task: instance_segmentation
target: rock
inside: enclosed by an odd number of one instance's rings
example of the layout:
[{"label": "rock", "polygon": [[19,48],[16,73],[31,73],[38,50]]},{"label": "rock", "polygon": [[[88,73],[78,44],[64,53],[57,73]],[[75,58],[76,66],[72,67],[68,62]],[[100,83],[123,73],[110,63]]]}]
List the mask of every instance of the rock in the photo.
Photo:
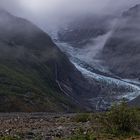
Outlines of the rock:
[{"label": "rock", "polygon": [[48,136],[47,137],[46,135],[45,140],[52,140],[52,137]]},{"label": "rock", "polygon": [[64,127],[60,126],[56,129],[62,130],[63,128]]},{"label": "rock", "polygon": [[35,136],[36,135],[32,132],[28,132],[26,135],[26,138],[31,139],[33,139]]}]

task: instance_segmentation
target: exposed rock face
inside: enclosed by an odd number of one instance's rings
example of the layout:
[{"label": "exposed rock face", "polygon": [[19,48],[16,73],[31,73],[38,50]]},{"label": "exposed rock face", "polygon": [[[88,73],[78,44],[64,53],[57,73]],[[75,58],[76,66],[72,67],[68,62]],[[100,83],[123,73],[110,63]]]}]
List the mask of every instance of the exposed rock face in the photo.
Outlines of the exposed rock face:
[{"label": "exposed rock face", "polygon": [[140,5],[136,5],[136,6],[123,13],[121,17],[112,34],[112,36],[107,42],[102,53],[103,57],[104,61],[105,59],[105,64],[107,64],[111,71],[117,75],[124,78],[137,79],[139,79],[140,77],[140,25]]},{"label": "exposed rock face", "polygon": [[[140,5],[136,5],[123,13],[115,27],[113,32],[111,38],[109,38],[102,52],[102,59],[104,60],[104,64],[107,65],[111,72],[122,78],[140,80],[140,25]],[[129,103],[131,104],[129,105],[138,106],[139,106],[140,97],[138,97]]]},{"label": "exposed rock face", "polygon": [[66,29],[61,29],[59,33],[58,32],[58,37],[59,41],[63,41],[71,44],[75,47],[80,47],[80,48],[85,46],[86,44],[90,44],[92,39],[105,34],[107,33],[110,27],[110,19],[112,19],[112,17],[111,16],[99,17],[98,17],[94,15],[91,15],[86,17],[82,17],[78,19],[77,19],[70,23],[69,24]]},{"label": "exposed rock face", "polygon": [[[85,18],[84,20],[77,20],[71,24],[66,29],[59,32],[59,36],[58,40],[61,42],[65,42],[71,46],[67,49],[65,49],[65,45],[62,49],[68,56],[72,57],[72,61],[81,66],[86,72],[82,72],[87,76],[86,70],[90,70],[93,80],[96,76],[100,79],[100,76],[103,78],[109,86],[108,87],[104,84],[100,87],[106,87],[106,90],[103,88],[103,93],[101,94],[106,96],[103,99],[115,96],[115,93],[123,98],[127,97],[122,94],[128,94],[130,100],[134,100],[130,96],[134,95],[133,91],[127,91],[126,89],[129,89],[129,86],[125,88],[124,92],[121,92],[120,87],[126,87],[123,85],[129,85],[131,83],[133,88],[133,86],[138,85],[136,93],[138,97],[139,93],[139,84],[140,74],[140,29],[139,24],[140,26],[140,5],[136,5],[136,6],[123,13],[121,17],[113,18],[112,17],[98,18],[93,17],[89,18]],[[115,89],[113,84],[110,85],[109,78],[115,78],[112,79],[117,86]],[[133,104],[135,104],[139,98],[137,98]],[[100,80],[99,83],[100,84],[103,82]],[[123,84],[122,81],[127,82]],[[114,101],[113,98],[109,100]],[[75,51],[77,53],[72,53]],[[81,68],[81,73],[83,70]],[[77,58],[75,57],[77,54]],[[94,99],[94,103],[96,103],[95,101]],[[103,77],[102,76],[107,76]]]},{"label": "exposed rock face", "polygon": [[140,96],[138,97],[129,103],[131,106],[140,107]]},{"label": "exposed rock face", "polygon": [[98,88],[89,85],[86,79],[84,79],[82,75],[74,66],[62,52],[58,49],[49,36],[37,27],[28,21],[24,19],[16,17],[3,10],[0,10],[0,111],[59,111],[73,111],[81,109],[86,108],[84,103],[83,98],[89,96],[87,95],[98,91]]}]

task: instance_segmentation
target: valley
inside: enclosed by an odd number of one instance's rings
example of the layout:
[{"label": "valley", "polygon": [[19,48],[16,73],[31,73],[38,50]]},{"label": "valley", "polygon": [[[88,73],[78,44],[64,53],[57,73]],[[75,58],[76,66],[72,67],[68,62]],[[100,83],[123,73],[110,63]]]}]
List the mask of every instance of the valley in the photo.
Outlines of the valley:
[{"label": "valley", "polygon": [[140,140],[140,4],[139,0],[133,1],[129,0],[118,0],[116,3],[111,0],[81,0],[72,0],[68,1],[62,0],[1,0],[0,3],[0,140]]},{"label": "valley", "polygon": [[[79,48],[75,48],[66,43],[57,43],[57,44],[63,52],[67,54],[71,61],[80,72],[92,83],[92,81],[96,81],[102,88],[106,87],[107,89],[106,91],[89,100],[93,106],[96,106],[96,110],[101,110],[98,108],[105,109],[110,106],[116,102],[117,103],[122,100],[125,99],[125,100],[130,102],[131,101],[139,96],[140,96],[140,83],[132,80],[131,81],[123,79],[112,74],[110,73],[108,69],[100,64],[100,60],[94,58],[94,55],[89,55],[88,53],[92,53],[91,54],[94,52],[94,47],[93,45],[90,49],[88,48],[81,49]],[[99,53],[96,48],[97,53]]]},{"label": "valley", "polygon": [[[3,112],[11,111],[28,112],[66,112],[89,111],[105,111],[113,104],[119,104],[123,99],[130,105],[139,106],[140,89],[139,72],[139,37],[135,37],[139,34],[139,27],[134,25],[139,25],[139,14],[136,13],[140,10],[140,6],[136,5],[125,12],[122,12],[120,16],[104,15],[99,17],[95,15],[89,15],[85,17],[79,17],[73,21],[58,30],[53,30],[48,34],[28,20],[17,17],[2,9],[0,11],[0,84],[1,106],[0,111]],[[129,21],[129,25],[125,26],[126,21]],[[127,42],[127,36],[129,40]]]},{"label": "valley", "polygon": [[[116,41],[119,38],[121,43],[121,36],[116,38],[116,40],[112,37],[115,33],[117,34],[116,28],[120,25],[120,29],[121,27],[120,22],[127,21],[128,14],[126,17],[126,19],[122,17],[112,18],[112,20],[108,19],[106,22],[111,25],[109,29],[105,23],[103,26],[99,19],[95,19],[95,22],[93,17],[89,18],[87,23],[79,21],[72,22],[65,30],[59,32],[58,35],[55,35],[55,40],[54,40],[57,45],[61,50],[63,52],[68,56],[70,60],[75,66],[83,75],[87,79],[90,81],[90,84],[95,83],[99,85],[100,91],[97,95],[90,99],[89,99],[95,107],[99,109],[96,110],[100,110],[97,104],[104,109],[114,103],[118,103],[122,100],[127,100],[130,104],[135,99],[140,96],[140,84],[139,79],[135,76],[126,75],[126,77],[122,74],[128,72],[127,69],[133,69],[133,67],[125,65],[129,64],[129,61],[127,50],[123,49],[123,47],[115,53],[115,45],[119,45],[119,40],[117,43]],[[137,62],[134,67],[140,66],[138,61],[139,57],[133,54],[134,60],[135,61],[131,60],[133,65],[133,63]],[[129,28],[134,28],[133,25],[134,20],[131,25],[126,32],[124,30],[124,34],[127,34],[129,32]],[[136,39],[131,39],[132,42],[133,40],[135,48],[139,41],[136,42]],[[130,9],[131,10],[135,11],[135,9],[139,10],[139,5]],[[132,30],[133,33],[132,36],[134,38],[135,34],[139,34]],[[124,70],[120,74],[116,72],[122,69]],[[130,20],[135,14],[135,12],[130,15]],[[103,28],[105,32],[101,32],[101,35],[98,31],[102,30]],[[138,17],[134,17],[138,23],[139,22]],[[131,71],[132,75],[137,74],[135,72]],[[124,53],[121,57],[122,49]],[[139,71],[137,68],[133,71]],[[127,44],[127,40],[123,41]],[[72,37],[73,34],[76,37]],[[122,59],[126,57],[124,61]],[[111,39],[113,40],[112,43]],[[129,14],[129,9],[128,11]],[[119,32],[118,35],[119,36]],[[126,60],[126,64],[125,63]]]}]

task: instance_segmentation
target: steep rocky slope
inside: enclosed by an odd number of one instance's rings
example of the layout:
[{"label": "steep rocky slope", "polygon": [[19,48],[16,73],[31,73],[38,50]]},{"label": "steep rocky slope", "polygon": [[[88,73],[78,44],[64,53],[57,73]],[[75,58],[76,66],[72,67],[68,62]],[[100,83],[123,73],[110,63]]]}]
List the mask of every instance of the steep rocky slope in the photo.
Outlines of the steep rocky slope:
[{"label": "steep rocky slope", "polygon": [[62,42],[62,41],[65,42],[69,43],[73,46],[76,47],[83,47],[88,44],[92,44],[93,43],[92,39],[105,34],[109,31],[111,25],[110,20],[114,19],[114,17],[110,16],[105,16],[101,17],[96,15],[86,15],[86,18],[85,16],[81,17],[79,17],[76,19],[75,19],[66,26],[66,28],[60,29],[60,31],[58,33],[58,40]]},{"label": "steep rocky slope", "polygon": [[115,27],[111,36],[111,38],[109,38],[106,44],[102,53],[103,57],[104,61],[105,59],[105,64],[107,64],[110,70],[117,75],[124,78],[136,79],[139,80],[140,78],[140,25],[139,27],[140,21],[140,5],[136,5],[136,6],[123,13]]},{"label": "steep rocky slope", "polygon": [[28,21],[24,19],[16,17],[3,10],[0,10],[0,111],[49,111],[73,111],[81,109],[85,109],[86,107],[82,99],[92,93],[93,93],[99,89],[93,86],[91,87],[81,74],[61,51],[58,49],[49,36],[37,27]]},{"label": "steep rocky slope", "polygon": [[86,77],[91,81],[95,81],[98,83],[100,91],[98,95],[90,99],[94,106],[99,106],[102,108],[111,103],[118,102],[124,98],[128,101],[130,101],[136,98],[133,103],[134,106],[138,103],[137,98],[140,95],[139,71],[139,43],[140,45],[139,38],[140,31],[139,24],[139,17],[140,13],[139,4],[129,10],[124,12],[121,17],[114,16],[114,17],[109,16],[101,17],[89,17],[81,19],[80,17],[74,22],[67,26],[66,30],[61,30],[58,35],[58,44],[63,52],[67,54],[71,61],[82,73]]},{"label": "steep rocky slope", "polygon": [[[140,5],[136,5],[123,13],[115,27],[112,33],[111,38],[109,38],[101,54],[104,61],[104,64],[107,65],[111,72],[122,78],[127,79],[135,80],[137,85],[139,85],[140,75],[140,25]],[[139,100],[140,102],[140,96],[138,96],[138,97],[129,103],[132,105],[140,106]]]}]

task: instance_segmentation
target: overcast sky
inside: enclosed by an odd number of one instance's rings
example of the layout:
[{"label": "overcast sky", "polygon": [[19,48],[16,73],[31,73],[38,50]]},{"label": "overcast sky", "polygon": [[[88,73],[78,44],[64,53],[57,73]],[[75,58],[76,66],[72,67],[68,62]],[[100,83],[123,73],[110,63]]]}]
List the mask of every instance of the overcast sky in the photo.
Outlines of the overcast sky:
[{"label": "overcast sky", "polygon": [[0,5],[1,7],[6,9],[14,14],[28,19],[32,21],[36,24],[40,26],[41,28],[45,28],[46,24],[51,24],[61,23],[62,19],[65,17],[69,18],[69,17],[77,15],[83,15],[89,13],[102,15],[105,14],[117,14],[122,11],[136,4],[140,3],[140,0],[0,0]]}]

